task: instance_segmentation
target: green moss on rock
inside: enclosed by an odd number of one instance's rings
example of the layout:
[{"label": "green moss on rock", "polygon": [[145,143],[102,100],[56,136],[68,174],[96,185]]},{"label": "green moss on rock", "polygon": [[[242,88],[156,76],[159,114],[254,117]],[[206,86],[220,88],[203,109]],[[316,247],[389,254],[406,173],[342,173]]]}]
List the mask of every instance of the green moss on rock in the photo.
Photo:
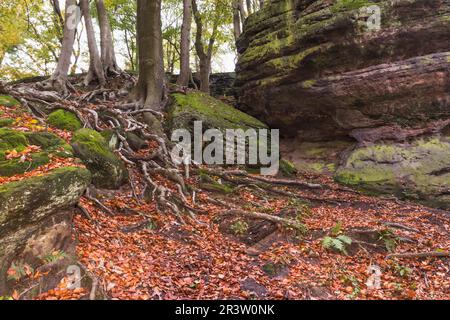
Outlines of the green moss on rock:
[{"label": "green moss on rock", "polygon": [[292,177],[295,176],[298,171],[294,165],[290,161],[283,159],[281,159],[280,164],[280,170],[282,174],[288,177]]},{"label": "green moss on rock", "polygon": [[26,136],[23,133],[6,128],[0,128],[0,160],[4,160],[5,158],[6,151],[17,150],[15,151],[20,151],[24,150],[28,143]]},{"label": "green moss on rock", "polygon": [[50,153],[55,155],[59,157],[66,158],[73,157],[73,150],[71,146],[64,140],[57,136],[51,133],[47,132],[33,132],[26,134],[30,145],[36,145],[41,147],[45,151],[50,154]]},{"label": "green moss on rock", "polygon": [[75,114],[65,110],[60,109],[51,113],[48,117],[47,122],[52,126],[59,129],[71,131],[75,131],[82,128],[82,125],[80,121]]},{"label": "green moss on rock", "polygon": [[50,159],[47,153],[43,152],[31,154],[30,159],[23,161],[19,159],[15,159],[3,161],[0,161],[0,176],[4,176],[9,177],[14,175],[21,174],[26,172],[31,171],[45,164],[49,163]]},{"label": "green moss on rock", "polygon": [[6,118],[2,119],[0,119],[0,128],[3,127],[9,127],[13,125],[15,121],[14,119]]},{"label": "green moss on rock", "polygon": [[15,99],[12,97],[8,95],[0,95],[0,106],[13,107],[19,105],[19,102]]},{"label": "green moss on rock", "polygon": [[85,169],[73,167],[67,167],[56,169],[45,175],[32,177],[21,181],[0,185],[0,234],[5,234],[11,231],[18,230],[31,224],[42,220],[59,211],[77,203],[80,197],[90,182],[91,177],[89,171]]},{"label": "green moss on rock", "polygon": [[113,130],[109,129],[108,129],[106,130],[105,130],[100,133],[107,143],[109,148],[112,150],[114,150],[118,147],[119,143],[118,137],[117,136]]},{"label": "green moss on rock", "polygon": [[260,121],[242,112],[227,104],[204,93],[198,92],[190,92],[186,94],[172,94],[172,102],[169,111],[169,129],[172,130],[183,128],[192,130],[194,121],[203,121],[203,129],[216,128],[220,130],[233,129],[266,128],[267,126]]},{"label": "green moss on rock", "polygon": [[110,150],[107,142],[101,134],[91,129],[81,129],[76,131],[72,140],[72,145],[75,155],[81,159],[92,174],[93,176],[93,182],[97,187],[109,189],[116,189],[126,182],[128,176],[128,172],[126,167],[119,157]]},{"label": "green moss on rock", "polygon": [[384,194],[392,194],[402,198],[417,199],[431,206],[450,208],[450,203],[446,191],[450,189],[450,155],[450,139],[436,137],[427,139],[420,139],[411,143],[399,144],[378,144],[357,149],[349,155],[344,165],[337,170],[335,177],[336,181],[371,193]]}]

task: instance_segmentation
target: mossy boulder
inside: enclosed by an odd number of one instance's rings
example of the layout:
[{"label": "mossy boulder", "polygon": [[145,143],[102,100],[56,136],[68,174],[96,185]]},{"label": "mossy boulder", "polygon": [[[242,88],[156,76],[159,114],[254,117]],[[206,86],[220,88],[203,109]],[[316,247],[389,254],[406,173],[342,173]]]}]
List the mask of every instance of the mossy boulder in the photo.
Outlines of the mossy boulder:
[{"label": "mossy boulder", "polygon": [[[8,129],[0,129],[0,176],[11,176],[24,173],[35,169],[50,162],[50,155],[53,155],[61,157],[73,157],[72,147],[62,139],[53,134],[44,132],[38,132],[24,133]],[[42,151],[28,155],[25,160],[19,159],[6,160],[6,153],[9,151],[15,150],[19,152],[24,150],[29,145],[41,146]]]},{"label": "mossy boulder", "polygon": [[60,109],[51,113],[48,117],[47,121],[50,125],[54,127],[62,130],[75,131],[82,128],[82,124],[75,114],[72,113],[68,111],[61,109]]},{"label": "mossy boulder", "polygon": [[32,154],[24,162],[19,159],[15,159],[3,161],[0,161],[0,176],[4,176],[8,177],[34,170],[35,169],[50,162],[50,159],[47,153],[43,152],[36,153]]},{"label": "mossy boulder", "polygon": [[71,146],[67,142],[61,138],[51,133],[47,132],[34,132],[30,133],[26,133],[26,137],[27,137],[30,145],[34,145],[39,146],[47,153],[51,153],[59,157],[66,158],[73,157],[73,150]]},{"label": "mossy boulder", "polygon": [[13,125],[15,121],[16,120],[9,118],[2,118],[4,119],[0,119],[0,128],[5,127],[9,127]]},{"label": "mossy boulder", "polygon": [[0,186],[0,228],[0,234],[5,234],[32,223],[38,222],[54,213],[77,203],[80,197],[90,182],[91,176],[88,170],[82,168],[72,167],[61,168],[56,169],[45,175],[32,177],[21,181],[4,184]]},{"label": "mossy boulder", "polygon": [[17,106],[20,104],[17,100],[12,97],[8,95],[0,95],[0,106],[12,107]]},{"label": "mossy boulder", "polygon": [[107,189],[116,189],[125,183],[128,177],[128,172],[126,167],[120,158],[111,151],[105,138],[99,133],[90,129],[81,129],[75,132],[71,143],[76,156],[82,160],[93,176],[93,182],[95,186]]},{"label": "mossy boulder", "polygon": [[[26,136],[23,133],[6,128],[0,128],[0,152],[2,151],[18,149],[24,149],[28,143]],[[1,153],[0,156],[1,158]]]},{"label": "mossy boulder", "polygon": [[398,144],[377,144],[356,149],[348,157],[343,166],[338,169],[335,175],[336,181],[374,194],[391,194],[399,197],[418,200],[428,205],[443,208],[450,208],[450,137],[433,137],[426,139],[420,139],[410,143]]},{"label": "mossy boulder", "polygon": [[285,176],[290,177],[294,177],[297,173],[298,171],[294,165],[294,164],[287,160],[283,159],[281,159],[279,166],[280,166],[279,169],[281,173]]},{"label": "mossy boulder", "polygon": [[119,145],[119,139],[115,133],[114,130],[108,129],[107,129],[101,132],[100,133],[107,143],[109,148],[112,150],[115,150]]},{"label": "mossy boulder", "polygon": [[204,93],[195,91],[191,91],[186,94],[181,94],[177,93],[171,95],[171,103],[169,108],[168,127],[170,131],[182,128],[192,131],[193,127],[195,121],[202,121],[204,130],[212,128],[222,130],[231,129],[268,128],[265,124],[260,121],[225,103]]},{"label": "mossy boulder", "polygon": [[[46,228],[57,223],[58,217],[66,217],[66,221],[70,221],[70,215],[63,211],[76,204],[91,180],[90,172],[86,169],[74,167],[58,168],[45,175],[31,177],[21,181],[8,183],[0,185],[0,295],[5,295],[6,275],[11,263],[24,249],[28,240],[37,235]],[[65,240],[62,237],[54,241],[54,244]],[[54,246],[53,251],[59,248]],[[45,239],[48,243],[51,239]]]},{"label": "mossy boulder", "polygon": [[[282,153],[298,171],[309,174],[333,174],[336,170],[336,165],[340,156],[340,154],[345,153],[345,150],[351,147],[354,143],[346,140],[318,141],[307,142],[294,140],[288,140],[286,141],[281,141],[281,145]],[[281,162],[280,167],[283,165]]]}]

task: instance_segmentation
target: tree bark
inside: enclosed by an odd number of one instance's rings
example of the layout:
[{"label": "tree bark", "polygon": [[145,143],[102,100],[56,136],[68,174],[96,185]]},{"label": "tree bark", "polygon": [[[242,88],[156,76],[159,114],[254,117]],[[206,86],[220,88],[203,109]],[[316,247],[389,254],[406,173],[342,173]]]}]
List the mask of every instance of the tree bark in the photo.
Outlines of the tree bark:
[{"label": "tree bark", "polygon": [[164,70],[161,22],[161,0],[154,0],[150,1],[144,0],[137,0],[137,33],[139,74],[139,78],[134,93],[134,97],[142,107],[160,111],[164,87]]},{"label": "tree bark", "polygon": [[88,43],[90,59],[89,71],[83,83],[87,86],[94,80],[98,80],[100,86],[102,86],[106,83],[105,76],[97,45],[92,19],[90,13],[89,0],[81,0],[80,3],[81,9],[85,22]]},{"label": "tree bark", "polygon": [[[45,89],[55,90],[61,93],[66,94],[68,93],[67,84],[67,77],[71,62],[72,51],[75,39],[76,29],[76,25],[78,22],[74,16],[75,13],[71,10],[66,9],[64,31],[61,51],[59,57],[57,66],[52,76],[47,83],[43,83],[44,90]],[[66,0],[66,8],[74,8],[76,5],[76,0]]]},{"label": "tree bark", "polygon": [[55,16],[60,27],[58,30],[59,34],[60,42],[61,44],[63,40],[64,24],[64,19],[61,12],[60,5],[58,0],[51,0],[52,5]]},{"label": "tree bark", "polygon": [[177,84],[181,86],[188,86],[190,77],[190,40],[192,17],[192,9],[191,0],[183,0],[183,21],[181,35],[181,43],[180,66],[180,74],[178,79]]},{"label": "tree bark", "polygon": [[238,0],[239,6],[240,17],[243,24],[244,22],[247,17],[247,13],[245,9],[244,2],[244,0]]},{"label": "tree bark", "polygon": [[200,76],[200,90],[206,93],[210,94],[210,81],[211,65],[213,49],[215,41],[217,34],[218,24],[218,20],[214,19],[214,24],[212,28],[212,32],[206,51],[203,42],[203,22],[200,13],[198,9],[196,0],[192,0],[192,7],[194,19],[197,26],[195,42],[195,46],[198,58],[199,58]]},{"label": "tree bark", "polygon": [[250,0],[246,0],[246,4],[248,16],[249,15],[253,13],[252,1]]},{"label": "tree bark", "polygon": [[233,21],[234,33],[235,41],[237,41],[242,32],[241,25],[241,18],[239,8],[240,7],[239,0],[234,0],[233,5]]},{"label": "tree bark", "polygon": [[100,29],[101,57],[102,62],[104,71],[106,76],[117,75],[120,71],[120,70],[117,64],[115,52],[112,32],[110,23],[105,6],[104,1],[102,0],[97,0],[96,3],[97,8],[99,25]]}]

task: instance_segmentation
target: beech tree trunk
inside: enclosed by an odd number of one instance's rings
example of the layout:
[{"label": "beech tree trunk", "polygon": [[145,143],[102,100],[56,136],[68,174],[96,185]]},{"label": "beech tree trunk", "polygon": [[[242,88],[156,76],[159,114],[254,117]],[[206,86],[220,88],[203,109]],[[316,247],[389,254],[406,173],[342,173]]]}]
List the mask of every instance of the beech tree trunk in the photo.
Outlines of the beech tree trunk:
[{"label": "beech tree trunk", "polygon": [[244,22],[247,17],[247,13],[245,9],[244,2],[244,0],[238,0],[239,6],[239,10],[242,24],[243,22],[244,24]]},{"label": "beech tree trunk", "polygon": [[134,97],[142,107],[157,110],[161,110],[161,104],[164,88],[164,66],[163,57],[161,11],[161,0],[137,0],[137,36],[138,50],[139,78],[134,93]]},{"label": "beech tree trunk", "polygon": [[239,8],[240,7],[239,0],[234,0],[233,5],[233,21],[234,33],[235,41],[237,41],[242,32],[241,25],[241,18]]},{"label": "beech tree trunk", "polygon": [[195,46],[198,58],[199,58],[200,76],[200,90],[206,93],[210,94],[210,81],[211,65],[213,49],[215,41],[217,34],[218,25],[217,24],[219,20],[215,19],[214,24],[212,28],[212,34],[207,45],[206,50],[203,44],[203,22],[199,11],[197,5],[196,0],[192,0],[192,7],[194,19],[197,26],[195,42]]},{"label": "beech tree trunk", "polygon": [[253,12],[252,0],[246,0],[246,4],[247,10],[248,15],[252,14]]},{"label": "beech tree trunk", "polygon": [[183,21],[181,33],[181,43],[180,66],[180,74],[178,79],[177,84],[181,86],[188,86],[190,78],[190,39],[192,19],[192,9],[191,0],[183,0]]},{"label": "beech tree trunk", "polygon": [[117,75],[120,71],[120,70],[117,64],[115,52],[112,32],[110,23],[105,6],[104,1],[102,0],[97,0],[96,3],[97,8],[99,25],[100,29],[101,45],[101,59],[103,66],[104,72],[106,76]]},{"label": "beech tree trunk", "polygon": [[106,82],[105,76],[97,45],[92,19],[91,14],[90,16],[89,0],[81,0],[80,3],[82,13],[84,18],[87,36],[89,50],[90,60],[89,71],[83,83],[87,86],[94,80],[98,80],[100,86],[104,86]]},{"label": "beech tree trunk", "polygon": [[[71,59],[73,47],[75,39],[76,29],[78,21],[77,20],[76,13],[73,9],[77,5],[76,0],[66,0],[66,6],[64,30],[61,51],[59,57],[57,66],[52,76],[49,81],[43,84],[44,89],[55,90],[66,95],[68,92],[67,83],[67,79],[68,73],[71,63]],[[69,10],[66,8],[72,8]]]}]

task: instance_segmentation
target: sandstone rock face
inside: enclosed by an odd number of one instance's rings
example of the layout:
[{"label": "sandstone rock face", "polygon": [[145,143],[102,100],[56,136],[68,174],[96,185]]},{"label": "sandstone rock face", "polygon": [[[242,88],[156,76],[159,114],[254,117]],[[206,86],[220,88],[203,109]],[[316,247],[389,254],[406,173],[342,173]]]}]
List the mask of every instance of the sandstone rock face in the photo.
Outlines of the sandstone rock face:
[{"label": "sandstone rock face", "polygon": [[76,203],[89,183],[91,175],[87,170],[73,167],[66,167],[68,168],[57,169],[46,175],[33,177],[17,182],[13,182],[5,184],[0,187],[0,202],[3,204],[0,208],[0,234],[4,234],[17,229],[27,224],[37,222],[49,215]]},{"label": "sandstone rock face", "polygon": [[359,148],[353,152],[341,167],[337,171],[335,176],[337,181],[371,192],[393,194],[399,197],[417,199],[429,205],[450,209],[450,137],[420,139],[411,143],[397,144],[378,144]]},{"label": "sandstone rock face", "polygon": [[[11,263],[24,249],[29,239],[39,234],[40,229],[50,229],[56,226],[55,217],[59,216],[63,219],[68,218],[64,210],[76,204],[91,180],[91,176],[88,170],[74,167],[67,167],[54,170],[42,176],[37,176],[16,182],[7,183],[0,186],[0,296],[6,292],[6,273]],[[60,239],[47,239],[47,247],[56,244]],[[63,234],[61,227],[59,234]],[[46,252],[42,248],[41,253]],[[55,247],[54,250],[60,249]]]},{"label": "sandstone rock face", "polygon": [[[448,118],[450,109],[450,6],[447,0],[406,0],[384,1],[352,0],[272,0],[269,5],[247,19],[243,34],[238,43],[239,59],[237,69],[237,82],[240,108],[265,121],[272,127],[282,128],[285,134],[295,135],[299,134],[306,138],[320,140],[350,135],[354,129],[396,124],[404,126],[422,126],[427,120]],[[365,8],[375,4],[381,9],[381,30],[368,30],[367,20],[370,15]]]},{"label": "sandstone rock face", "polygon": [[[293,160],[302,159],[298,169],[313,167],[312,171],[334,173],[337,181],[373,192],[393,194],[408,198],[418,199],[434,206],[449,208],[450,170],[448,141],[447,137],[450,126],[450,3],[446,0],[273,0],[259,12],[250,16],[245,23],[244,31],[237,44],[239,53],[236,82],[239,108],[266,122],[273,128],[280,128],[287,149]],[[328,156],[334,153],[335,146],[316,155],[312,154],[328,144],[346,146],[332,159]],[[381,14],[378,26],[376,12]]]}]

